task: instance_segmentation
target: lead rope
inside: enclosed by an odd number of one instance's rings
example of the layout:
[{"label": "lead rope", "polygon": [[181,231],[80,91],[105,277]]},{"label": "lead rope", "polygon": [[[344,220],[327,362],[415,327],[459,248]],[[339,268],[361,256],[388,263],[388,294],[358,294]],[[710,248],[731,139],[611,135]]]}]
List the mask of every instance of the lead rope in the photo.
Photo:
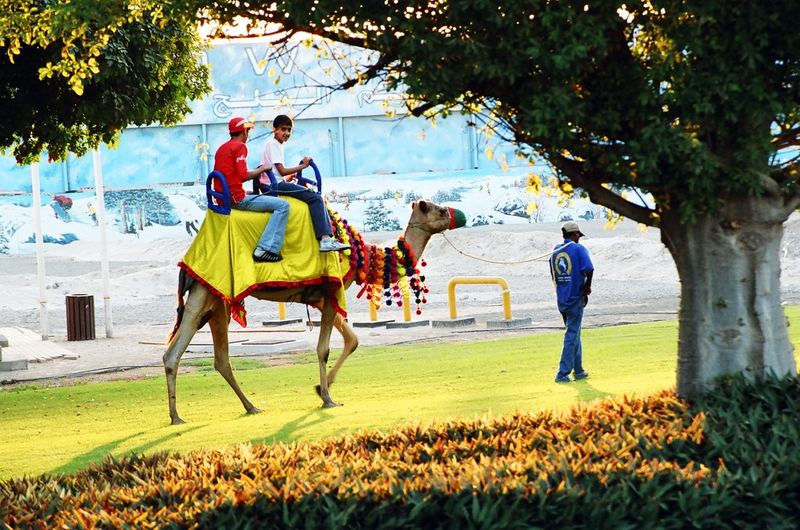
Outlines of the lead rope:
[{"label": "lead rope", "polygon": [[491,260],[468,254],[456,247],[447,237],[445,233],[440,233],[444,238],[456,251],[465,256],[470,258],[489,263],[505,265],[519,264],[537,261],[543,261],[551,256],[555,252],[562,249],[566,246],[572,243],[572,242],[567,243],[567,245],[562,246],[539,256],[523,260],[515,261],[499,261]]}]

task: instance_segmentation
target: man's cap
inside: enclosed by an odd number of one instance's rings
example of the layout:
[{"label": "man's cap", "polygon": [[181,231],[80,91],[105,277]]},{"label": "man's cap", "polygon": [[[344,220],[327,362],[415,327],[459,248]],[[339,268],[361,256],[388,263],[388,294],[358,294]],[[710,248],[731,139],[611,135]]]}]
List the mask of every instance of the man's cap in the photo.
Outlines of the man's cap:
[{"label": "man's cap", "polygon": [[577,232],[581,237],[585,236],[580,230],[578,223],[574,221],[566,221],[562,226],[562,231],[565,233],[572,233]]},{"label": "man's cap", "polygon": [[255,125],[242,117],[233,117],[229,122],[229,133],[233,134],[235,133],[239,133],[249,128],[253,128]]}]

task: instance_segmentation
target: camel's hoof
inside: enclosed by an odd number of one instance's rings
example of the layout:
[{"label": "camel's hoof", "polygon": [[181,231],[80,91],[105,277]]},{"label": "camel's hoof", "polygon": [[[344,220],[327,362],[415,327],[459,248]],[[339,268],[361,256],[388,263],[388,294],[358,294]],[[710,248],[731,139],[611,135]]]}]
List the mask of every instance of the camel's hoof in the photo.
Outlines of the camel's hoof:
[{"label": "camel's hoof", "polygon": [[174,417],[176,418],[172,418],[171,423],[172,425],[176,425],[185,424],[186,422],[179,417]]},{"label": "camel's hoof", "polygon": [[343,404],[335,402],[329,402],[327,403],[323,403],[322,408],[334,408],[340,406],[344,405]]},{"label": "camel's hoof", "polygon": [[249,415],[258,414],[263,412],[263,410],[256,407],[254,407],[246,412]]}]

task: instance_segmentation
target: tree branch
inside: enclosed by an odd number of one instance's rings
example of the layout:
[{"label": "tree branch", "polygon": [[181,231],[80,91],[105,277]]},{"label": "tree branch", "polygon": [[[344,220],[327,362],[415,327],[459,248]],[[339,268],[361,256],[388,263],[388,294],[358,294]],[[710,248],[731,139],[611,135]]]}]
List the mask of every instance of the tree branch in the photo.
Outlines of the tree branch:
[{"label": "tree branch", "polygon": [[778,150],[798,145],[798,137],[800,134],[800,126],[796,126],[781,133],[772,138],[772,142]]},{"label": "tree branch", "polygon": [[550,155],[548,159],[558,171],[566,175],[574,186],[584,189],[588,194],[591,201],[595,203],[606,207],[630,219],[648,226],[658,227],[658,218],[653,216],[654,210],[631,202],[623,198],[609,189],[602,186],[602,181],[597,178],[589,178],[578,162],[561,155]]},{"label": "tree branch", "polygon": [[764,190],[767,194],[773,197],[778,197],[782,195],[779,183],[773,178],[768,175],[762,173],[758,175],[759,182]]}]

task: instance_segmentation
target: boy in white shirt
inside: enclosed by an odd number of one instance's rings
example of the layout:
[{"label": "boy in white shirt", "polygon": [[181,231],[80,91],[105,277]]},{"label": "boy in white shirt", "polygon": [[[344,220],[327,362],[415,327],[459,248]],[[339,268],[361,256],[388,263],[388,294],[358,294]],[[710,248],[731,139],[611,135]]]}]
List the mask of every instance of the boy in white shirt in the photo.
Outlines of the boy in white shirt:
[{"label": "boy in white shirt", "polygon": [[292,119],[285,115],[278,115],[273,122],[273,137],[267,141],[260,161],[260,165],[272,166],[273,170],[280,176],[275,191],[278,195],[294,197],[308,204],[316,237],[320,242],[320,251],[324,252],[345,250],[351,247],[332,238],[332,232],[330,220],[324,201],[321,195],[293,182],[296,178],[296,173],[308,167],[311,161],[311,157],[304,157],[299,165],[291,167],[285,167],[283,144],[290,138],[293,126]]}]

